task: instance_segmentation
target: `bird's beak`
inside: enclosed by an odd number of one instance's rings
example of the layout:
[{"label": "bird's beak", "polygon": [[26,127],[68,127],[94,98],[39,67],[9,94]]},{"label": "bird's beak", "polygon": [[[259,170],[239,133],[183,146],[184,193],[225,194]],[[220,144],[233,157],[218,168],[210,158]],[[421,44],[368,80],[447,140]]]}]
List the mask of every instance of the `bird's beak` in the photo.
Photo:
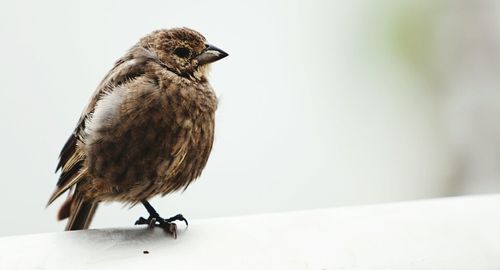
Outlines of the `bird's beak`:
[{"label": "bird's beak", "polygon": [[222,50],[210,44],[206,44],[206,47],[204,51],[195,58],[198,62],[198,65],[203,65],[211,63],[221,59],[227,56],[228,56],[228,54]]}]

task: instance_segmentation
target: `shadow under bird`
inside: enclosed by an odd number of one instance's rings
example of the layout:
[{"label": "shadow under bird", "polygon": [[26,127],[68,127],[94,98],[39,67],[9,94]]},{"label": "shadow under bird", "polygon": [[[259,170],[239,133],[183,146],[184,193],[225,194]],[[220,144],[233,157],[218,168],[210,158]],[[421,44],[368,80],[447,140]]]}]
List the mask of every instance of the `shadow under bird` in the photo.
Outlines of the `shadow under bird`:
[{"label": "shadow under bird", "polygon": [[181,214],[166,219],[162,218],[147,201],[155,195],[164,195],[185,188],[200,175],[210,155],[214,137],[214,114],[217,107],[217,98],[207,79],[209,64],[226,57],[227,53],[208,43],[200,33],[187,28],[175,28],[155,31],[144,37],[123,56],[115,64],[97,88],[79,120],[76,128],[61,151],[57,168],[61,173],[55,190],[48,202],[47,206],[64,193],[69,192],[56,217],[60,220],[68,218],[66,230],[87,229],[100,202],[117,201],[133,205],[142,202],[149,214],[148,219],[140,217],[135,224],[146,224],[151,227],[159,226],[176,237],[176,227],[174,221],[187,221]]}]

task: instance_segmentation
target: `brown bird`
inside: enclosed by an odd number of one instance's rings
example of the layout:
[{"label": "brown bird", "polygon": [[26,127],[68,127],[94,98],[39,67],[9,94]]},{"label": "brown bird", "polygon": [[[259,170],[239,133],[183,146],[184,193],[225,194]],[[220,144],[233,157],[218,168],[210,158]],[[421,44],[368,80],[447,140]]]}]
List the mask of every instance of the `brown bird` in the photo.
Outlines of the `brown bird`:
[{"label": "brown bird", "polygon": [[56,171],[62,170],[56,189],[49,199],[47,206],[68,190],[68,196],[58,212],[58,220],[68,218],[66,230],[88,229],[99,202],[118,201],[133,205],[141,202],[146,208],[150,216],[146,219],[141,217],[136,223],[162,227],[175,236],[175,221],[186,221],[181,214],[164,220],[147,201],[155,195],[164,195],[185,188],[200,175],[208,159],[214,139],[214,114],[217,107],[217,98],[207,79],[209,64],[227,56],[225,52],[209,44],[201,34],[188,28],[175,28],[156,31],[144,37],[118,60],[97,88],[79,120],[76,128],[62,149]]}]

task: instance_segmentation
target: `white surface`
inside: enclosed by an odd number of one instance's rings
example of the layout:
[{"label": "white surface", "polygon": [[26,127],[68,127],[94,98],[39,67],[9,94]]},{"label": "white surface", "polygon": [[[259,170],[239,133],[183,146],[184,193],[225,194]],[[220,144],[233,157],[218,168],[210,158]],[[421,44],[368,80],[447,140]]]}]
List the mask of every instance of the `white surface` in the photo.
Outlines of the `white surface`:
[{"label": "white surface", "polygon": [[[175,240],[164,234],[162,230],[150,230],[142,228],[110,229],[17,236],[0,238],[0,262],[3,269],[198,269],[364,269],[404,270],[408,269],[463,270],[500,269],[500,195],[476,197],[441,199],[374,206],[350,207],[320,210],[193,221],[187,230],[180,230],[179,238]],[[142,254],[145,249],[150,254]]]}]

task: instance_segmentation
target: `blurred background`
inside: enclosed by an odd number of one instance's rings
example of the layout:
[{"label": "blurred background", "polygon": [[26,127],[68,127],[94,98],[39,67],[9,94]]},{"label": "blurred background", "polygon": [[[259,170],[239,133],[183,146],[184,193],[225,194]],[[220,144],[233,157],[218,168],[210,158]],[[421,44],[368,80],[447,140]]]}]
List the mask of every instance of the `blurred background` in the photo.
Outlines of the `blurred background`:
[{"label": "blurred background", "polygon": [[[46,209],[45,205],[58,179],[54,172],[59,152],[96,86],[117,59],[142,36],[158,28],[185,26],[199,30],[210,42],[230,53],[229,57],[212,65],[211,82],[220,98],[214,151],[202,176],[183,193],[155,199],[151,202],[165,217],[181,212],[190,219],[354,205],[500,191],[500,8],[497,1],[426,0],[284,1],[255,0],[242,3],[231,1],[82,1],[78,2],[25,0],[0,2],[0,54],[0,123],[0,191],[1,235],[61,231],[65,222],[56,222],[55,215],[61,199]],[[115,202],[100,206],[92,227],[120,227],[132,225],[136,218],[147,213],[141,206],[128,209]]]}]

